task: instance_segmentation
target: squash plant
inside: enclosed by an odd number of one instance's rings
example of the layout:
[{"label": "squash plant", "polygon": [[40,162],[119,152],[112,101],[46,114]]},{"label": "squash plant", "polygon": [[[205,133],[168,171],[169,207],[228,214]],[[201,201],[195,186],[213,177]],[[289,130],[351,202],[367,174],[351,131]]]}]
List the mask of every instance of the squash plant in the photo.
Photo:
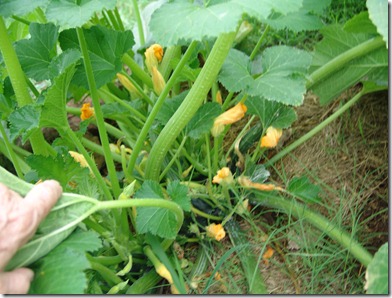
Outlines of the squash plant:
[{"label": "squash plant", "polygon": [[[361,244],[354,240],[344,231],[330,225],[328,219],[311,210],[310,203],[317,203],[319,188],[304,177],[292,181],[285,188],[268,183],[268,167],[341,115],[366,93],[387,89],[388,69],[386,1],[367,0],[368,12],[363,12],[343,25],[325,26],[320,18],[330,1],[286,0],[273,1],[255,0],[152,1],[156,7],[148,24],[143,23],[137,0],[132,1],[137,25],[137,41],[133,32],[125,29],[115,0],[39,0],[0,0],[0,32],[1,68],[0,113],[2,120],[0,150],[11,162],[12,167],[0,167],[0,181],[23,195],[40,179],[57,179],[65,192],[31,241],[21,248],[6,269],[29,265],[37,272],[29,292],[34,294],[109,293],[153,293],[153,288],[163,278],[169,283],[172,293],[186,293],[191,290],[173,250],[173,241],[183,244],[189,241],[220,241],[228,233],[235,246],[221,258],[220,265],[236,251],[239,255],[248,283],[248,293],[267,293],[262,276],[258,272],[256,259],[249,253],[248,240],[240,236],[236,215],[241,213],[246,200],[277,208],[310,222],[348,250],[366,267],[373,258]],[[359,83],[363,86],[354,97],[318,126],[268,160],[265,153],[278,142],[283,130],[289,128],[296,119],[294,107],[302,104],[305,93],[310,89],[319,96],[321,105],[328,103],[348,88]],[[319,30],[323,37],[312,53],[284,45],[263,47],[271,28],[295,31]],[[264,32],[249,56],[235,47],[250,32],[249,18],[263,24]],[[230,126],[248,114],[248,122],[228,148],[222,144]],[[205,254],[202,248],[192,274],[206,269]],[[51,142],[44,135],[42,128],[55,130],[58,136]],[[99,142],[92,141],[87,134],[95,127]],[[83,118],[75,127],[68,119]],[[98,158],[104,166],[98,167]]]}]

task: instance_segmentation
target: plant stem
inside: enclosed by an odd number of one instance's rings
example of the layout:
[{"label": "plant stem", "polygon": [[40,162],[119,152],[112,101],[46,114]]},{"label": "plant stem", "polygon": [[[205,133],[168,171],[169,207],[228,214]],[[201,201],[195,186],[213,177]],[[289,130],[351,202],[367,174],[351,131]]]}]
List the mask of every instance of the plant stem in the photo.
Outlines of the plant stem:
[{"label": "plant stem", "polygon": [[140,46],[143,47],[144,47],[145,43],[145,41],[143,25],[137,0],[132,0],[135,16],[136,19],[139,36],[140,42]]},{"label": "plant stem", "polygon": [[170,169],[173,164],[178,157],[180,153],[182,150],[183,146],[184,146],[187,139],[187,137],[185,136],[182,141],[180,145],[177,149],[175,154],[173,156],[169,163],[161,174],[159,178],[159,180],[162,180],[163,178]]},{"label": "plant stem", "polygon": [[268,197],[256,198],[259,202],[270,207],[281,209],[286,213],[290,214],[299,219],[304,219],[308,221],[313,225],[328,235],[332,239],[338,242],[344,247],[358,260],[366,267],[370,263],[373,258],[369,252],[346,232],[340,229],[323,216],[316,213],[307,208],[306,205],[298,203],[294,200],[290,200],[280,197]]},{"label": "plant stem", "polygon": [[309,79],[305,88],[310,89],[314,85],[334,72],[345,66],[347,63],[354,59],[359,57],[364,56],[370,52],[381,47],[385,46],[385,42],[383,40],[381,36],[379,36],[368,40],[344,52],[328,62],[310,74]]},{"label": "plant stem", "polygon": [[203,67],[194,84],[182,103],[175,113],[170,119],[159,135],[152,148],[146,166],[146,178],[157,181],[159,179],[159,175],[164,157],[176,138],[197,111],[204,100],[212,85],[216,78],[231,47],[235,37],[235,32],[223,34],[218,37]]},{"label": "plant stem", "polygon": [[168,80],[171,70],[173,69],[172,64],[173,59],[180,58],[181,52],[181,46],[173,46],[168,48],[167,48],[164,54],[164,56],[160,65],[159,66],[159,70],[166,82]]},{"label": "plant stem", "polygon": [[145,84],[150,88],[153,88],[153,85],[151,77],[127,54],[124,54],[123,59],[122,57],[122,62],[128,66],[131,70],[133,75],[134,74],[137,77]]},{"label": "plant stem", "polygon": [[11,144],[9,141],[8,137],[4,128],[1,122],[0,123],[0,132],[4,141],[5,144],[12,163],[19,178],[24,179],[23,171],[22,170],[20,166],[19,161],[17,156],[12,148]]},{"label": "plant stem", "polygon": [[[28,91],[28,86],[26,82],[25,75],[22,69],[17,56],[14,48],[8,35],[7,29],[4,22],[3,17],[0,17],[0,48],[3,58],[5,64],[12,84],[19,107],[22,107],[29,104],[34,103]],[[55,150],[47,143],[41,131],[37,129],[29,138],[34,153],[37,154],[46,156],[50,154],[55,154]]]},{"label": "plant stem", "polygon": [[[143,146],[145,140],[152,125],[154,121],[156,116],[164,102],[170,90],[185,64],[193,52],[197,45],[197,42],[192,42],[185,53],[180,61],[177,66],[162,92],[158,98],[147,119],[140,133],[132,153],[130,159],[127,172],[131,175],[136,162],[136,160]],[[175,141],[175,137],[174,139],[171,141]]]},{"label": "plant stem", "polygon": [[255,57],[261,46],[261,45],[270,29],[270,27],[271,26],[267,25],[262,35],[258,41],[251,54],[250,55],[250,60],[252,61]]},{"label": "plant stem", "polygon": [[285,148],[265,163],[266,167],[271,165],[308,140],[315,135],[340,116],[359,100],[365,92],[362,91],[357,94],[344,105],[341,107],[333,114],[315,127],[310,131]]},{"label": "plant stem", "polygon": [[118,198],[121,192],[119,184],[113,159],[111,155],[108,138],[103,118],[103,114],[100,106],[98,90],[97,90],[92,67],[89,55],[86,41],[84,37],[83,29],[78,26],[77,31],[78,39],[82,53],[85,68],[89,86],[91,96],[94,107],[96,118],[98,130],[101,142],[104,152],[105,161],[111,183],[111,185],[115,197]]}]

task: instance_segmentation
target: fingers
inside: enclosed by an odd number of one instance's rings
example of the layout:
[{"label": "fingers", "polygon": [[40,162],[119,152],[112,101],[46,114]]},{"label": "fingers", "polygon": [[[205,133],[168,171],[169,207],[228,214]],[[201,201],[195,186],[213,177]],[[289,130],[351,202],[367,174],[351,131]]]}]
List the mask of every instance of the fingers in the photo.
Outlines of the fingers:
[{"label": "fingers", "polygon": [[29,289],[31,280],[32,280],[34,275],[33,271],[27,268],[18,268],[13,271],[4,273],[0,273],[0,294],[27,294]]}]

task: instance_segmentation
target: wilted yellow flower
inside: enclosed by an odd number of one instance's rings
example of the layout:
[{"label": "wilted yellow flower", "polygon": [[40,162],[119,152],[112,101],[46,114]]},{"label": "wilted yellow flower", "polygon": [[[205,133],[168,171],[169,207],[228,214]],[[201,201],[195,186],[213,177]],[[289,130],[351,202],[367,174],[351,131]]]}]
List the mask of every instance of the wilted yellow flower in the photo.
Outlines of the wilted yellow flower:
[{"label": "wilted yellow flower", "polygon": [[164,88],[166,84],[164,79],[160,72],[158,70],[156,66],[152,67],[152,78],[154,91],[159,95],[160,95]]},{"label": "wilted yellow flower", "polygon": [[95,114],[94,108],[90,107],[90,103],[84,103],[81,109],[81,117],[80,115],[81,120],[85,120],[90,118],[94,116]]},{"label": "wilted yellow flower", "polygon": [[267,128],[266,135],[262,137],[261,142],[261,147],[272,148],[276,147],[282,135],[282,129],[278,129],[271,126]]},{"label": "wilted yellow flower", "polygon": [[269,260],[273,255],[275,251],[269,246],[267,246],[267,250],[266,251],[263,255],[262,257],[264,262],[264,264],[268,265],[269,261]]},{"label": "wilted yellow flower", "polygon": [[138,97],[142,96],[141,95],[140,93],[131,81],[124,75],[120,73],[117,73],[117,77],[121,84],[130,92],[131,96]]},{"label": "wilted yellow flower", "polygon": [[218,90],[215,97],[217,103],[218,102],[221,106],[223,101],[222,99],[222,96],[220,90]]},{"label": "wilted yellow flower", "polygon": [[232,183],[233,181],[233,176],[229,168],[227,167],[223,167],[223,168],[217,171],[217,175],[213,177],[212,183],[220,184],[224,184],[227,185]]},{"label": "wilted yellow flower", "polygon": [[86,167],[90,169],[91,171],[90,167],[87,162],[84,156],[81,154],[77,152],[73,151],[68,151],[70,155],[74,158],[74,160],[80,164],[82,168],[83,167]]},{"label": "wilted yellow flower", "polygon": [[213,223],[206,227],[207,236],[215,239],[218,241],[222,240],[225,236],[226,234],[222,224],[217,224]]},{"label": "wilted yellow flower", "polygon": [[146,61],[146,65],[149,72],[152,73],[152,69],[153,67],[157,67],[158,65],[162,60],[163,54],[164,54],[162,46],[161,46],[158,44],[153,44],[147,49],[145,53]]},{"label": "wilted yellow flower", "polygon": [[240,176],[238,179],[239,184],[242,186],[252,188],[263,191],[282,190],[282,188],[273,184],[267,184],[252,182],[248,177],[244,176]]},{"label": "wilted yellow flower", "polygon": [[247,108],[244,104],[240,102],[232,108],[223,113],[216,118],[215,118],[213,127],[211,130],[212,135],[215,137],[219,135],[224,129],[225,125],[234,123],[238,121],[244,117],[247,110]]}]

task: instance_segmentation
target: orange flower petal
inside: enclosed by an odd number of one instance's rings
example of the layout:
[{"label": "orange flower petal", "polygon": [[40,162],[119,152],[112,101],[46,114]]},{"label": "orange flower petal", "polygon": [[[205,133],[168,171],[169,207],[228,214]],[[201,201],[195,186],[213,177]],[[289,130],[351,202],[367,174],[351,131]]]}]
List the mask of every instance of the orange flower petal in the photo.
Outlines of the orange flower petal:
[{"label": "orange flower petal", "polygon": [[282,131],[281,129],[277,129],[271,126],[267,128],[266,135],[262,137],[261,142],[261,147],[272,148],[276,147],[282,135]]}]

